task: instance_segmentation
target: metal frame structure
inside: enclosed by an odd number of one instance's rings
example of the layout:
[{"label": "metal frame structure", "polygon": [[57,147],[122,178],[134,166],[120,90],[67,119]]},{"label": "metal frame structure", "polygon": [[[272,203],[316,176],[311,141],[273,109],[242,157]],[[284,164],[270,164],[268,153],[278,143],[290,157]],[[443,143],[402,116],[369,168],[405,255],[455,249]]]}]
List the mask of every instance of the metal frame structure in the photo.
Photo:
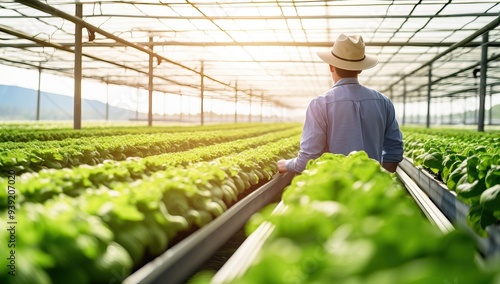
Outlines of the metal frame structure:
[{"label": "metal frame structure", "polygon": [[367,46],[367,52],[379,56],[379,65],[360,74],[361,83],[387,94],[401,109],[400,119],[405,123],[406,114],[414,102],[427,102],[426,125],[432,124],[433,104],[446,98],[451,101],[466,97],[478,97],[478,130],[484,130],[487,97],[495,95],[500,81],[499,63],[500,45],[500,4],[496,1],[441,0],[429,1],[327,1],[305,0],[232,0],[222,1],[200,0],[135,1],[93,0],[8,0],[0,3],[0,64],[35,70],[75,78],[74,128],[81,128],[81,78],[148,90],[148,124],[152,125],[153,92],[197,97],[201,99],[201,121],[203,125],[203,97],[234,102],[235,122],[238,116],[236,106],[242,102],[267,104],[304,113],[309,101],[329,88],[332,83],[326,66],[316,55],[317,50],[329,48],[339,33],[362,34]]}]

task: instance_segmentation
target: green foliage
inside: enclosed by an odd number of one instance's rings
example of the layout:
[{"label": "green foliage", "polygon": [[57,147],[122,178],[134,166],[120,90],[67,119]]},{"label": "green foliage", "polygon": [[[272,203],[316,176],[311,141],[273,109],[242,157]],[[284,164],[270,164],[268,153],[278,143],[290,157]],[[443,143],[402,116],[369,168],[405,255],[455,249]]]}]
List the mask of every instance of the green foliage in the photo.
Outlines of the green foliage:
[{"label": "green foliage", "polygon": [[6,170],[15,170],[18,174],[26,172],[38,172],[44,169],[53,169],[70,168],[82,165],[96,165],[108,160],[122,161],[130,157],[145,157],[168,153],[183,151],[198,147],[248,138],[276,131],[298,127],[293,124],[278,124],[274,125],[256,125],[239,129],[191,132],[181,131],[177,133],[129,134],[110,136],[95,136],[79,138],[68,138],[63,140],[49,141],[9,142],[0,143],[0,176],[5,175]]},{"label": "green foliage", "polygon": [[[138,158],[129,158],[124,161],[116,161],[108,160],[95,166],[83,165],[72,169],[46,170],[36,173],[28,173],[21,175],[17,182],[18,186],[18,196],[23,202],[27,200],[41,202],[61,193],[72,196],[78,196],[88,188],[98,188],[102,186],[112,187],[115,182],[131,182],[151,175],[156,172],[179,166],[186,166],[192,163],[210,160],[234,153],[240,152],[250,148],[258,147],[277,140],[297,135],[301,131],[299,127],[292,128],[245,139],[240,139],[224,143],[197,147],[184,152],[167,153],[151,156],[142,159]],[[258,179],[271,178],[267,171],[257,171],[250,176],[254,184]],[[4,208],[7,204],[7,197],[5,193],[0,191],[0,208]],[[241,163],[248,163],[244,167],[248,170],[252,159],[250,159]],[[264,161],[259,161],[259,168],[265,168]],[[236,167],[232,171],[236,173],[242,170]],[[0,177],[0,182],[6,183],[6,179]]]},{"label": "green foliage", "polygon": [[265,219],[277,227],[266,241],[256,260],[243,276],[231,283],[444,283],[458,279],[467,283],[490,283],[494,277],[492,273],[481,270],[474,261],[475,247],[467,233],[459,229],[444,235],[423,218],[419,209],[402,188],[393,175],[382,169],[376,161],[369,159],[365,152],[355,152],[347,156],[326,154],[308,164],[306,171],[295,177],[283,195],[284,210],[279,210]]},{"label": "green foliage", "polygon": [[500,184],[500,150],[499,146],[500,136],[498,132],[488,133],[481,133],[464,130],[438,129],[404,128],[405,148],[405,155],[412,160],[416,166],[420,166],[433,173],[445,183],[449,190],[457,192],[458,199],[471,206],[468,218],[468,223],[479,235],[485,235],[485,227],[498,222],[498,218],[492,213],[492,209],[483,207],[483,203],[479,203],[483,193]]},{"label": "green foliage", "polygon": [[[185,152],[167,153],[141,158],[128,158],[124,161],[107,161],[94,166],[86,165],[73,168],[43,170],[37,173],[26,173],[16,177],[16,217],[20,218],[19,232],[30,232],[18,235],[16,248],[21,260],[18,279],[25,283],[104,283],[119,282],[144,263],[145,257],[158,256],[171,246],[173,241],[205,225],[222,214],[243,196],[260,184],[269,180],[277,172],[276,161],[282,158],[291,158],[299,150],[300,128],[291,124],[274,127],[267,125],[239,130],[199,133],[199,139],[195,133],[184,136],[164,136],[166,142],[195,148]],[[81,158],[89,161],[112,152],[109,148],[93,151],[90,146]],[[6,265],[2,265],[0,282],[9,283],[13,278],[7,278]],[[69,153],[59,151],[50,158],[62,162]],[[0,232],[0,237],[6,244],[9,237],[7,230]],[[132,147],[124,143],[117,151],[125,152]],[[228,139],[233,142],[214,144],[221,139]],[[149,146],[137,147],[144,151],[154,149]],[[0,184],[7,186],[7,179],[0,178]],[[7,197],[4,192],[0,197],[7,204]],[[220,137],[213,142],[208,141],[215,135]]]},{"label": "green foliage", "polygon": [[500,211],[500,184],[497,184],[482,192],[480,199],[480,203],[482,207],[493,212],[498,211]]}]

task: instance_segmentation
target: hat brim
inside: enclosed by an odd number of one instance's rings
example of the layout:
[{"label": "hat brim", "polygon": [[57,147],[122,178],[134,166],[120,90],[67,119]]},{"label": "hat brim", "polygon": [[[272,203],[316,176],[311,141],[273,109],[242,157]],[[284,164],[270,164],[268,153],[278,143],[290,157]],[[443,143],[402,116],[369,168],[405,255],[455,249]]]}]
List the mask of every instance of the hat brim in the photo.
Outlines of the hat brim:
[{"label": "hat brim", "polygon": [[378,64],[378,56],[366,55],[364,59],[360,61],[349,61],[343,60],[333,56],[330,50],[325,51],[318,51],[317,54],[321,60],[331,65],[342,69],[355,71],[358,70],[364,70],[369,69],[373,67]]}]

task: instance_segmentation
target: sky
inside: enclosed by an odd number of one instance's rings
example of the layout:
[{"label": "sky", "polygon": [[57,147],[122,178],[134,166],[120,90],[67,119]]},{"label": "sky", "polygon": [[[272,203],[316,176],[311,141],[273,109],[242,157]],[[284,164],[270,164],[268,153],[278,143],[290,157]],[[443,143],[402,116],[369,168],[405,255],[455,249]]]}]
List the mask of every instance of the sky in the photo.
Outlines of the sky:
[{"label": "sky", "polygon": [[[106,94],[108,94],[108,99],[110,105],[135,111],[138,108],[140,112],[148,113],[148,91],[144,89],[140,89],[103,83],[87,79],[82,79],[82,98],[91,100],[95,100],[106,103]],[[184,114],[195,114],[200,112],[200,100],[194,97],[182,96],[172,94],[168,94],[153,92],[153,112],[160,114],[173,114],[180,113],[181,108]],[[0,84],[18,86],[38,90],[38,71],[13,67],[0,64]],[[73,97],[74,89],[73,78],[56,76],[51,74],[42,72],[40,89],[43,91]],[[204,104],[204,110],[209,113],[212,109],[215,113],[224,114],[234,114],[234,102],[230,102],[207,98]],[[244,115],[248,115],[249,109],[248,102],[238,102],[238,113]],[[252,107],[252,115],[260,115],[260,103],[253,102]],[[264,106],[263,110],[265,116],[276,112],[272,108]],[[286,114],[283,110],[279,110],[282,114]]]}]

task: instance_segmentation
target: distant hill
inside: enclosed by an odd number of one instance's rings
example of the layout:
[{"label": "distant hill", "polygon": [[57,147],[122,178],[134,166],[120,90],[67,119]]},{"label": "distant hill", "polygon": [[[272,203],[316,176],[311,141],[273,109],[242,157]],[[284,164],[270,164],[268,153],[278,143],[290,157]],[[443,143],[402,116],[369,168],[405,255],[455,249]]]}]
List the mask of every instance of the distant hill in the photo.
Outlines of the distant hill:
[{"label": "distant hill", "polygon": [[[37,90],[20,87],[0,84],[0,121],[11,120],[36,120]],[[74,111],[73,102],[74,98],[72,97],[41,91],[40,116],[40,120],[72,120]],[[82,99],[82,120],[105,120],[106,104],[95,100]],[[127,121],[132,120],[147,121],[148,117],[146,113],[136,113],[135,111],[117,107],[109,106],[109,120],[116,121]],[[180,114],[166,115],[154,113],[154,121],[181,122],[187,122],[198,123],[200,120],[200,114]],[[205,112],[205,122],[233,122],[235,117],[231,114],[227,114],[221,115],[209,112]],[[248,115],[239,114],[238,121],[248,121]],[[277,121],[277,116],[265,118],[265,121]],[[259,116],[253,116],[252,121],[260,121]]]},{"label": "distant hill", "polygon": [[[0,120],[36,120],[37,91],[35,90],[16,86],[4,85],[0,85]],[[74,98],[71,97],[42,91],[40,105],[40,120],[71,120],[73,117],[74,106],[73,102]],[[106,104],[95,100],[82,99],[82,120],[105,120]],[[109,106],[109,120],[127,120],[136,118],[136,112],[126,109]],[[140,117],[146,116],[146,114],[141,113]]]},{"label": "distant hill", "polygon": [[[20,87],[0,84],[0,120],[36,120],[37,90]],[[65,96],[41,91],[40,116],[40,120],[73,120],[73,97]],[[106,104],[95,100],[82,99],[82,120],[105,120]],[[135,120],[137,115],[135,111],[117,107],[109,106],[109,120],[122,121]],[[199,114],[193,115],[165,115],[155,114],[154,119],[159,121],[163,120],[168,121],[198,122],[200,119]],[[207,112],[205,115],[205,121],[232,122],[234,118],[233,114],[219,115]],[[500,124],[500,105],[494,105],[492,109],[492,118],[494,124]],[[426,118],[425,114],[418,117],[410,115],[406,119],[407,123],[424,123]],[[477,123],[475,117],[476,115],[474,111],[466,111],[466,124]],[[449,116],[432,116],[431,120],[440,123],[449,123]],[[464,114],[453,114],[453,123],[460,124],[464,122]],[[138,113],[138,120],[147,120],[147,113]],[[248,115],[238,115],[238,121],[248,121]],[[487,109],[485,115],[487,124],[489,120],[489,109]],[[264,118],[267,121],[274,121],[275,117]],[[259,121],[259,117],[252,117],[252,121]]]}]

